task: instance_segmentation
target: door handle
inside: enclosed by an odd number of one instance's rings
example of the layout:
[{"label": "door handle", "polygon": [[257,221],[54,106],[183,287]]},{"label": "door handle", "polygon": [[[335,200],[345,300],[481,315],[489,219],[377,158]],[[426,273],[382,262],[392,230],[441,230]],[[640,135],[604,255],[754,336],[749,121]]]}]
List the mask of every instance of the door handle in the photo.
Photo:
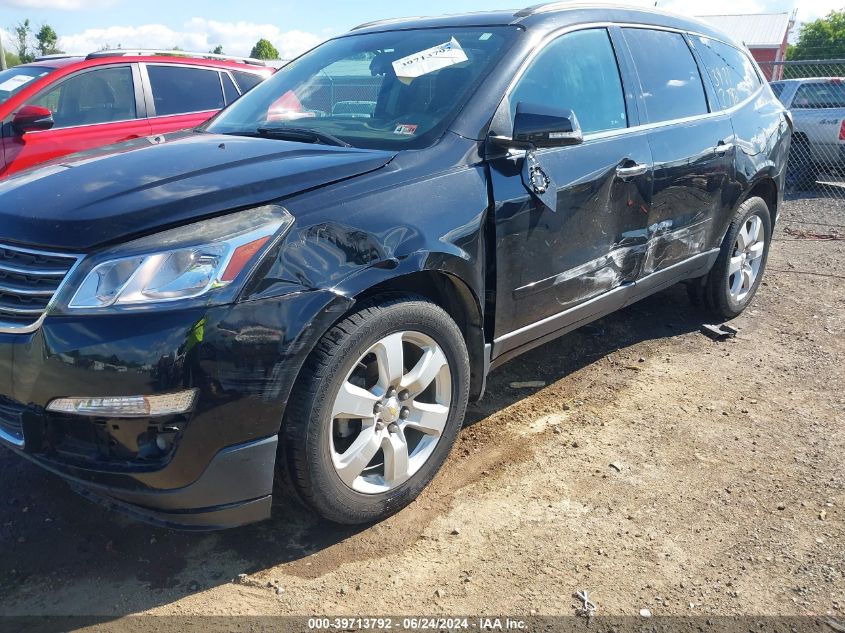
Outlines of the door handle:
[{"label": "door handle", "polygon": [[728,142],[720,141],[715,148],[715,153],[720,156],[724,156],[734,148],[734,143]]},{"label": "door handle", "polygon": [[636,177],[644,175],[648,171],[649,167],[647,164],[635,164],[631,166],[623,166],[621,165],[616,168],[616,173],[618,177],[624,181],[626,181]]}]

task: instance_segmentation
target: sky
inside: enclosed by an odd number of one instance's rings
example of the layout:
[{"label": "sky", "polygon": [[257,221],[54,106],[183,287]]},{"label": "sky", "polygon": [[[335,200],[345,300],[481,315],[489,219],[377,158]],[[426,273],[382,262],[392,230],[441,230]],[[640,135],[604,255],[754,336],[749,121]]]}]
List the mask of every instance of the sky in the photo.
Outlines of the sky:
[{"label": "sky", "polygon": [[[44,23],[51,25],[60,36],[59,48],[70,53],[87,53],[107,46],[129,48],[171,48],[175,46],[192,51],[207,51],[220,44],[228,54],[247,55],[258,38],[267,38],[276,46],[284,59],[290,59],[328,38],[346,31],[357,24],[371,20],[424,14],[429,15],[496,9],[521,8],[519,0],[417,0],[313,0],[307,2],[284,0],[242,0],[238,2],[207,0],[0,0],[0,34],[7,49],[12,49],[9,34],[12,26],[27,18],[37,27]],[[798,21],[808,21],[825,15],[831,10],[845,8],[845,0],[713,0],[694,2],[679,0],[657,0],[658,7],[686,15],[701,15],[791,11],[798,8]],[[624,4],[655,5],[654,0],[624,0]],[[522,0],[526,6],[541,0]]]}]

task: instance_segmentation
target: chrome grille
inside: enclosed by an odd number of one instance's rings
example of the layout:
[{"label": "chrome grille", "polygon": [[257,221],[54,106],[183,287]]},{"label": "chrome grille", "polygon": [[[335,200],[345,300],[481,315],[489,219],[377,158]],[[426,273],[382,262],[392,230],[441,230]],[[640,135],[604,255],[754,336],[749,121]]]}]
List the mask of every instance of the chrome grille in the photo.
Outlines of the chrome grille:
[{"label": "chrome grille", "polygon": [[0,244],[0,332],[30,332],[39,327],[51,302],[68,274],[80,260],[79,256],[45,252]]}]

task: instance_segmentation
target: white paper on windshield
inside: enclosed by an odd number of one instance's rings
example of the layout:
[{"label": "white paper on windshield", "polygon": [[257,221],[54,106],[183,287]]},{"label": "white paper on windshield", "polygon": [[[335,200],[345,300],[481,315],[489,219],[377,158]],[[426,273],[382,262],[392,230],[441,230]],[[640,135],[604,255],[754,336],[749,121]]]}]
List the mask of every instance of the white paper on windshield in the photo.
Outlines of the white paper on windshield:
[{"label": "white paper on windshield", "polygon": [[6,81],[0,84],[0,90],[10,92],[15,90],[21,86],[36,78],[28,75],[15,75]]},{"label": "white paper on windshield", "polygon": [[414,79],[441,69],[468,61],[468,57],[454,36],[449,42],[430,48],[394,61],[392,65],[398,79],[405,84],[410,84]]}]

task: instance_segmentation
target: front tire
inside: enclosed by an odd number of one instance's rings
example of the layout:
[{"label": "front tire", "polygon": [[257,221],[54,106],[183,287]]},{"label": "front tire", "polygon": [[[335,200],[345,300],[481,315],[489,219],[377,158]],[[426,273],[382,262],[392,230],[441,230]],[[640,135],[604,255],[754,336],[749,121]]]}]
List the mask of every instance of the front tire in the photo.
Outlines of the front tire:
[{"label": "front tire", "polygon": [[724,319],[730,319],[739,315],[752,301],[757,291],[765,270],[772,234],[772,222],[769,207],[762,198],[752,197],[742,203],[736,212],[725,237],[717,260],[709,274],[698,285],[694,279],[690,286],[692,292],[699,291],[706,307],[715,315]]},{"label": "front tire", "polygon": [[399,295],[366,305],[344,319],[323,336],[301,372],[290,398],[284,431],[291,478],[300,497],[321,516],[338,523],[357,524],[381,520],[407,506],[426,487],[445,461],[461,428],[469,393],[469,364],[465,341],[457,325],[444,310],[424,299],[413,295]]}]

